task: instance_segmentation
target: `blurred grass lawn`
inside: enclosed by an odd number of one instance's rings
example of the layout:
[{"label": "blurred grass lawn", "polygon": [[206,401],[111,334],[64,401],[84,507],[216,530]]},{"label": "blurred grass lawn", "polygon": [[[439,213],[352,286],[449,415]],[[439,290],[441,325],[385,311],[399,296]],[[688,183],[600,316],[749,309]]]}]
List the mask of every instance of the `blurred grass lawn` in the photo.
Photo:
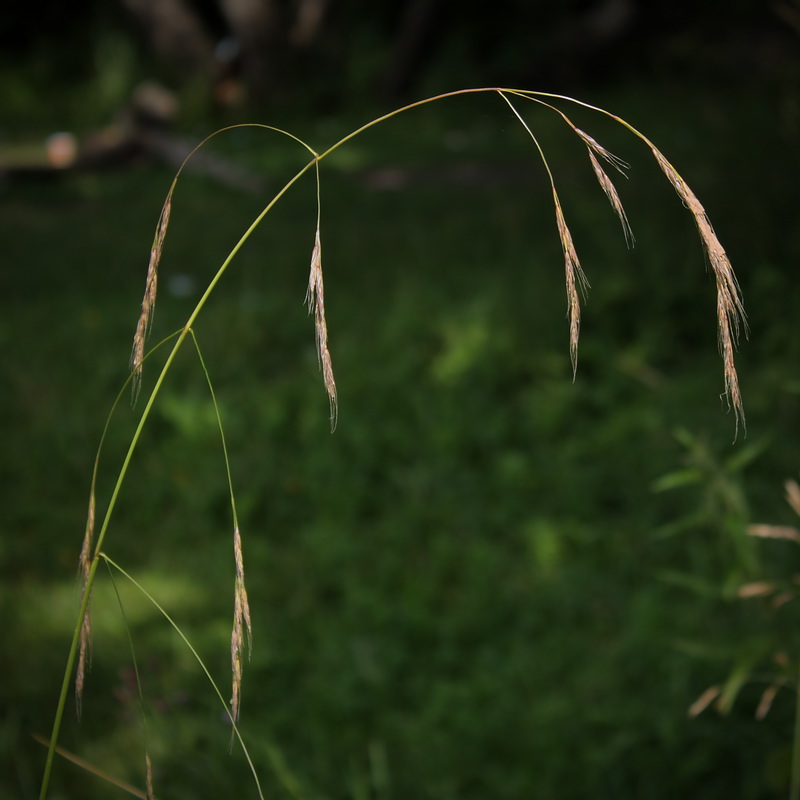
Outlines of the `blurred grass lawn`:
[{"label": "blurred grass lawn", "polygon": [[[797,139],[780,122],[777,98],[710,92],[661,99],[634,86],[604,101],[658,143],[704,202],[742,282],[753,334],[739,358],[750,435],[731,448],[735,421],[721,410],[722,369],[715,343],[713,288],[688,214],[640,145],[599,119],[575,113],[578,124],[633,165],[631,181],[617,180],[638,244],[629,252],[581,149],[552,115],[531,114],[552,163],[579,254],[593,288],[585,306],[577,381],[573,383],[568,354],[562,261],[548,191],[529,141],[501,105],[482,98],[415,112],[365,136],[323,170],[323,259],[331,345],[340,393],[340,425],[331,437],[310,322],[302,305],[314,230],[314,186],[309,180],[283,200],[239,257],[195,329],[222,408],[240,514],[254,626],[254,650],[245,667],[242,724],[269,797],[350,798],[762,798],[780,778],[794,707],[787,694],[764,723],[751,719],[760,688],[748,689],[730,717],[685,718],[688,704],[729,669],[728,645],[760,636],[761,613],[721,598],[725,582],[746,577],[718,527],[707,522],[669,539],[658,532],[702,509],[712,489],[656,494],[653,481],[684,463],[675,427],[687,428],[723,460],[754,443],[765,449],[744,477],[753,522],[783,519],[780,481],[797,473],[798,322]],[[125,375],[152,233],[171,174],[142,166],[124,173],[77,176],[46,184],[6,185],[0,196],[3,453],[2,625],[2,791],[33,798],[44,755],[29,733],[48,735],[77,605],[76,567],[94,451],[108,409]],[[218,431],[196,357],[186,346],[162,394],[120,500],[105,549],[169,607],[227,692],[233,577],[230,512]],[[143,677],[158,797],[254,796],[251,779],[208,686],[175,635],[140,596],[120,586]],[[109,579],[103,577],[95,595],[95,653],[80,725],[70,710],[61,744],[104,770],[142,786],[142,745],[126,633]],[[264,202],[187,174],[177,191],[165,252],[153,342],[180,327],[203,286]],[[262,134],[240,130],[219,147],[281,183],[305,158]],[[103,509],[136,416],[123,402],[101,465],[98,508]],[[118,791],[66,763],[57,763],[54,797],[116,798]],[[364,172],[389,165],[417,176],[403,192],[365,187]],[[661,579],[667,572],[688,574],[713,590],[704,597]],[[720,648],[717,662],[693,659],[677,645],[690,640]],[[463,182],[458,166],[477,161],[501,179]],[[320,148],[348,126],[333,120],[306,135]]]}]

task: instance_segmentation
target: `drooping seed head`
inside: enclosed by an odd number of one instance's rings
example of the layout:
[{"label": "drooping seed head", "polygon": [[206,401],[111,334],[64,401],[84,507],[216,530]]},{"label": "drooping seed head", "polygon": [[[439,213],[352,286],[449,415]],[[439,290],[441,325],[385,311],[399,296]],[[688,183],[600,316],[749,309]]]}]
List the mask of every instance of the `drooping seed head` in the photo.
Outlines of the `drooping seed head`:
[{"label": "drooping seed head", "polygon": [[580,328],[580,298],[579,293],[585,293],[589,285],[580,264],[571,234],[565,220],[562,207],[557,192],[553,188],[553,194],[557,225],[560,240],[565,261],[565,270],[566,288],[568,303],[568,314],[570,325],[570,354],[574,378],[577,370],[578,347]]},{"label": "drooping seed head", "polygon": [[146,279],[146,284],[140,316],[138,320],[134,339],[131,357],[131,367],[134,374],[133,381],[133,395],[135,400],[140,388],[146,340],[152,325],[157,293],[158,277],[158,269],[171,213],[172,193],[171,189],[165,202],[151,249]]},{"label": "drooping seed head", "polygon": [[606,195],[622,226],[625,240],[629,247],[633,245],[634,237],[628,219],[617,190],[607,173],[603,169],[592,149],[588,149],[588,153],[592,167],[599,184]]},{"label": "drooping seed head", "polygon": [[657,162],[694,218],[703,247],[715,279],[717,296],[718,344],[723,361],[725,390],[724,394],[735,413],[737,429],[740,421],[744,427],[745,417],[734,357],[739,334],[742,328],[747,334],[747,323],[739,287],[729,259],[713,229],[704,208],[694,193],[679,174],[656,147],[651,145],[651,150]]},{"label": "drooping seed head", "polygon": [[242,655],[246,644],[248,651],[252,648],[252,631],[249,604],[244,579],[244,570],[241,537],[239,527],[235,525],[234,534],[235,580],[234,613],[231,642],[232,682],[231,713],[234,721],[238,721],[240,705],[242,676]]},{"label": "drooping seed head", "polygon": [[[78,714],[80,717],[83,690],[90,661],[91,633],[91,625],[90,608],[87,603],[86,611],[81,626],[78,661],[75,680],[75,691]],[[85,533],[79,558],[79,569],[81,577],[81,601],[85,596],[88,586],[91,564],[91,549],[94,537],[95,517],[95,490],[93,481],[91,488]]]},{"label": "drooping seed head", "polygon": [[323,376],[324,385],[329,399],[331,426],[335,429],[338,411],[336,387],[332,365],[332,361],[328,345],[328,337],[325,311],[324,288],[322,268],[320,230],[317,226],[312,254],[308,287],[306,295],[306,301],[309,313],[314,315],[316,343],[319,363]]}]

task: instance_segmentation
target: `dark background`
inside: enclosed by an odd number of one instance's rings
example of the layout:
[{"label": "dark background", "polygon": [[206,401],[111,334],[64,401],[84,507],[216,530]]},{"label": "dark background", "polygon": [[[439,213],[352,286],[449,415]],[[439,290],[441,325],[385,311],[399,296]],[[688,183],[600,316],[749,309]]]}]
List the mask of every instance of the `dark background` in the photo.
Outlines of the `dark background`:
[{"label": "dark background", "polygon": [[[36,798],[53,715],[78,604],[77,562],[96,447],[109,409],[124,381],[155,224],[178,163],[193,145],[220,126],[252,122],[288,129],[321,151],[365,122],[405,103],[462,87],[513,86],[570,95],[619,115],[658,144],[703,202],[739,276],[750,324],[737,358],[747,417],[746,436],[726,408],[716,342],[714,288],[691,218],[641,142],[607,118],[562,101],[561,110],[631,166],[627,180],[612,172],[637,238],[628,250],[578,141],[559,117],[544,108],[517,103],[546,153],[591,290],[584,306],[579,367],[574,381],[569,357],[561,254],[547,178],[532,141],[496,95],[465,95],[402,114],[355,139],[322,164],[322,227],[328,320],[341,409],[338,429],[331,435],[310,320],[302,307],[316,213],[313,181],[298,182],[244,246],[195,326],[226,430],[253,620],[253,653],[244,666],[242,730],[268,798],[777,798],[790,796],[799,654],[796,543],[748,537],[752,523],[799,526],[783,488],[798,472],[800,67],[800,6],[795,2],[566,2],[560,3],[162,2],[13,3],[0,18],[0,435],[1,550],[0,795]],[[258,796],[217,697],[185,646],[145,597],[117,574],[101,569],[93,604],[94,648],[80,723],[70,697],[60,744],[90,767],[57,760],[50,798],[124,797],[107,776],[144,788],[144,748],[153,758],[156,797]],[[233,575],[230,501],[213,404],[194,351],[186,345],[166,381],[123,487],[103,549],[153,594],[186,633],[228,699]],[[243,127],[218,137],[179,181],[164,252],[152,344],[180,328],[229,250],[281,185],[306,164],[307,153],[282,137]],[[134,409],[124,396],[109,427],[98,474],[98,519],[102,516],[139,414],[165,354],[148,361],[142,398]],[[65,167],[53,163],[54,132],[75,144]],[[690,719],[689,706],[712,685],[719,701]],[[147,725],[143,724],[131,651],[139,668]],[[758,712],[770,687],[777,691],[769,714]]]},{"label": "dark background", "polygon": [[[797,5],[789,1],[769,4],[754,1],[687,3],[570,0],[556,4],[499,1],[490,6],[437,0],[376,4],[334,0],[219,2],[123,0],[114,3],[96,2],[12,4],[4,15],[0,36],[3,66],[17,77],[18,87],[5,93],[6,112],[12,118],[16,99],[28,120],[35,106],[51,106],[70,87],[91,85],[115,70],[125,70],[116,80],[159,77],[173,88],[194,86],[199,93],[213,94],[213,85],[228,74],[243,82],[251,105],[257,109],[314,109],[315,113],[372,103],[379,104],[470,85],[501,85],[569,92],[628,81],[709,82],[738,86],[797,80]],[[6,126],[26,124],[24,119],[7,120]],[[49,81],[58,77],[58,89]]]}]

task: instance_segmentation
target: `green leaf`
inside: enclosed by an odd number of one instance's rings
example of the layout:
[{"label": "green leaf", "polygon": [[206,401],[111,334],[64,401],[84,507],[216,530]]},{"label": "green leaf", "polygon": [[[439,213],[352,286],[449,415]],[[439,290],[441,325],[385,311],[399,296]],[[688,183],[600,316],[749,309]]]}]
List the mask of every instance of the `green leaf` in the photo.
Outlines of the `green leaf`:
[{"label": "green leaf", "polygon": [[762,438],[748,445],[726,461],[725,466],[727,472],[736,472],[742,469],[761,455],[771,443],[770,437],[762,437]]},{"label": "green leaf", "polygon": [[655,480],[651,487],[654,492],[661,492],[701,482],[704,476],[701,470],[694,468],[689,468],[668,473]]},{"label": "green leaf", "polygon": [[730,712],[741,689],[751,676],[754,668],[769,653],[769,644],[762,640],[751,644],[737,659],[722,689],[717,705],[721,714],[726,714]]},{"label": "green leaf", "polygon": [[718,583],[706,580],[698,576],[676,571],[664,571],[657,574],[657,579],[665,583],[671,584],[690,591],[700,596],[718,598],[722,597],[722,590]]},{"label": "green leaf", "polygon": [[651,538],[656,541],[662,541],[689,531],[695,531],[701,526],[708,522],[708,514],[703,509],[701,511],[689,514],[682,518],[657,527],[653,532]]}]

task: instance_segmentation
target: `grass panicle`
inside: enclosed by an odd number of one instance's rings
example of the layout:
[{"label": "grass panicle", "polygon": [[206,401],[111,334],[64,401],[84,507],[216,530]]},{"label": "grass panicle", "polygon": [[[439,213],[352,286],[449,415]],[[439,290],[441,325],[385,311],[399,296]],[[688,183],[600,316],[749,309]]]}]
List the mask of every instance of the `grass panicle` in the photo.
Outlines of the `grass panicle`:
[{"label": "grass panicle", "polygon": [[131,357],[131,368],[133,372],[133,398],[136,399],[140,390],[146,340],[151,328],[155,309],[158,281],[158,271],[172,208],[172,198],[177,176],[170,189],[162,210],[151,249],[146,278],[145,290],[142,302],[141,309],[135,332]]},{"label": "grass panicle", "polygon": [[231,640],[232,682],[231,715],[236,722],[239,718],[242,675],[242,657],[246,641],[248,654],[252,647],[252,628],[249,605],[244,577],[244,565],[240,532],[237,524],[234,530],[235,584],[234,613]]},{"label": "grass panicle", "polygon": [[314,315],[316,344],[319,363],[329,401],[331,428],[335,431],[338,415],[337,391],[333,372],[331,355],[328,345],[328,335],[325,308],[324,286],[322,268],[322,251],[319,225],[317,225],[312,253],[308,286],[306,298],[309,313]]},{"label": "grass panicle", "polygon": [[[86,526],[79,559],[79,566],[81,585],[81,600],[90,590],[91,550],[94,539],[96,508],[95,490],[93,478],[90,494]],[[77,712],[79,717],[81,708],[85,679],[90,663],[91,631],[91,622],[90,607],[88,603],[81,624],[78,663],[76,671],[75,684],[75,691]]]},{"label": "grass panicle", "polygon": [[735,412],[737,433],[740,422],[745,427],[745,416],[734,356],[741,328],[747,333],[747,324],[739,286],[727,254],[715,233],[704,208],[692,190],[657,147],[651,145],[651,150],[657,162],[693,216],[709,263],[716,282],[718,337],[719,347],[723,360],[725,388],[724,395]]},{"label": "grass panicle", "polygon": [[627,173],[629,164],[606,149],[593,137],[575,125],[571,119],[559,108],[547,102],[540,98],[516,91],[510,93],[533,101],[559,115],[570,128],[583,142],[586,146],[594,174],[607,197],[622,226],[625,239],[629,247],[633,246],[634,239],[628,219],[615,186],[599,162],[598,156],[608,163],[624,177],[628,178]]},{"label": "grass panicle", "polygon": [[[745,414],[734,357],[740,331],[747,333],[747,324],[740,289],[728,257],[713,229],[705,209],[686,182],[658,148],[642,133],[622,118],[604,109],[564,95],[526,90],[498,89],[498,91],[511,106],[506,94],[511,94],[551,108],[562,117],[595,153],[602,154],[564,114],[544,99],[564,101],[601,114],[618,123],[647,145],[661,169],[693,216],[701,239],[701,243],[715,278],[717,299],[717,326],[719,347],[723,362],[724,380],[724,396],[735,414],[736,436],[740,425],[746,430]],[[617,159],[610,154],[612,164],[616,165]],[[520,121],[528,127],[515,109]]]},{"label": "grass panicle", "polygon": [[557,228],[565,261],[565,273],[568,304],[570,354],[574,379],[577,371],[578,353],[581,314],[580,299],[580,294],[585,295],[589,285],[588,281],[581,267],[571,234],[565,220],[562,207],[557,192],[553,186],[553,198],[556,214]]},{"label": "grass panicle", "polygon": [[153,781],[153,771],[151,758],[149,753],[145,753],[145,770],[146,788],[147,800],[155,800],[155,797]]},{"label": "grass panicle", "polygon": [[[724,366],[725,394],[735,413],[737,433],[740,422],[744,427],[744,410],[733,356],[741,329],[747,330],[740,291],[729,260],[699,200],[671,164],[646,137],[622,119],[605,110],[562,95],[494,87],[459,90],[412,103],[366,123],[320,153],[295,136],[272,126],[254,125],[292,138],[312,156],[274,196],[241,236],[217,270],[183,326],[171,338],[176,339],[148,397],[116,479],[95,540],[94,479],[80,560],[82,591],[80,611],[73,636],[55,716],[40,792],[40,800],[46,798],[72,670],[76,667],[76,692],[80,704],[89,656],[90,637],[89,602],[98,564],[103,560],[131,581],[157,608],[191,650],[225,708],[254,778],[258,793],[262,797],[258,776],[237,727],[241,703],[242,664],[244,651],[251,648],[252,625],[245,581],[241,538],[233,496],[230,465],[213,387],[209,384],[222,436],[233,514],[235,575],[233,625],[231,635],[232,696],[226,704],[204,663],[174,621],[152,596],[101,549],[131,460],[160,391],[186,338],[194,338],[193,325],[236,255],[278,201],[307,173],[316,172],[317,214],[306,297],[309,314],[314,316],[316,350],[329,404],[332,431],[338,420],[338,399],[329,346],[322,264],[320,182],[320,162],[356,136],[402,113],[450,97],[482,93],[499,94],[528,133],[535,146],[550,183],[558,234],[564,258],[570,357],[574,379],[577,367],[582,297],[590,287],[578,257],[549,163],[533,130],[511,101],[511,97],[527,99],[558,113],[587,148],[592,170],[621,224],[629,246],[634,240],[617,190],[601,161],[625,175],[627,165],[577,126],[551,102],[569,102],[612,118],[648,145],[661,168],[693,216],[716,283],[718,338]],[[140,390],[146,340],[152,325],[158,287],[158,272],[171,213],[175,185],[188,159],[213,137],[231,128],[223,128],[202,141],[179,169],[166,196],[151,247],[144,293],[132,347],[130,376],[135,400]],[[696,715],[719,696],[721,690],[714,686],[693,704],[689,714]],[[146,756],[147,796],[152,797],[152,765]],[[800,488],[795,484],[790,494],[794,509],[800,509]],[[208,372],[197,349],[207,379]]]},{"label": "grass panicle", "polygon": [[631,247],[635,241],[630,224],[615,185],[601,165],[596,155],[598,155],[611,164],[625,177],[627,176],[624,170],[629,166],[600,145],[592,137],[575,127],[575,131],[586,144],[591,165],[599,184],[606,195],[612,207],[620,222],[627,245]]},{"label": "grass panicle", "polygon": [[[581,317],[580,294],[586,294],[589,284],[580,264],[571,233],[567,225],[551,168],[538,140],[527,122],[510,100],[507,93],[501,90],[500,95],[509,106],[534,143],[548,176],[552,193],[558,234],[564,257],[569,326],[569,347],[574,380],[577,372],[578,349]],[[564,114],[553,108],[573,127]],[[540,102],[541,105],[552,108],[549,104]]]}]

